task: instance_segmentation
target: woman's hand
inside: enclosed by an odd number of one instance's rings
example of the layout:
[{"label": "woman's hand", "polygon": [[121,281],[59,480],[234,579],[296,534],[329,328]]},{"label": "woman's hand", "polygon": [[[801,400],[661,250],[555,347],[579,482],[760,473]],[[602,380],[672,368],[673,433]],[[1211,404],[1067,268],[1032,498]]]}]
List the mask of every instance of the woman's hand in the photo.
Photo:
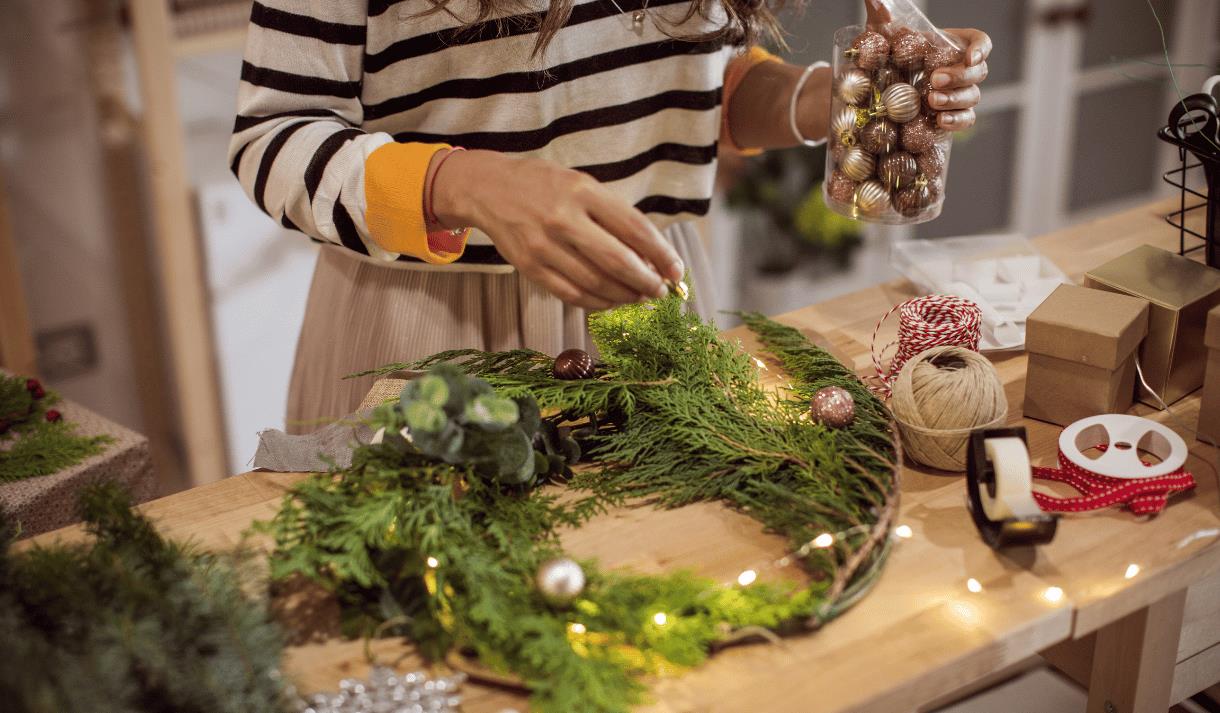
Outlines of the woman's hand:
[{"label": "woman's hand", "polygon": [[436,215],[445,226],[475,226],[490,236],[500,253],[523,274],[566,302],[592,311],[666,295],[665,279],[681,281],[685,268],[674,249],[645,215],[586,174],[541,159],[513,158],[492,151],[472,150],[457,153],[449,157],[434,180],[432,200]]},{"label": "woman's hand", "polygon": [[976,29],[946,29],[945,32],[958,38],[966,45],[964,64],[937,69],[931,76],[932,91],[927,97],[931,107],[939,112],[938,123],[941,128],[952,131],[962,130],[973,126],[976,120],[974,108],[980,101],[981,93],[978,85],[987,78],[988,70],[986,61],[992,49],[991,38],[985,33]]},{"label": "woman's hand", "polygon": [[[929,97],[929,104],[939,112],[938,123],[941,128],[952,131],[962,130],[973,126],[976,120],[974,108],[979,102],[981,95],[978,85],[987,78],[988,70],[986,62],[992,49],[992,41],[986,33],[976,29],[947,29],[943,31],[961,40],[966,47],[964,64],[942,68],[932,73],[931,82],[933,90]],[[893,20],[888,9],[880,0],[865,0],[868,27],[881,30]]]}]

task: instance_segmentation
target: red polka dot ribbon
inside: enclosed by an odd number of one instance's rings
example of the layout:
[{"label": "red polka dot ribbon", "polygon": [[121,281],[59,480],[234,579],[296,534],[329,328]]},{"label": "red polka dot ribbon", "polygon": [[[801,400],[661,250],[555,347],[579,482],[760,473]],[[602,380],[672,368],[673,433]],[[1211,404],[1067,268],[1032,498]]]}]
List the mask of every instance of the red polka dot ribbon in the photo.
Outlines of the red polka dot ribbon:
[{"label": "red polka dot ribbon", "polygon": [[[1033,467],[1033,477],[1037,479],[1052,480],[1067,484],[1080,492],[1081,496],[1061,498],[1034,491],[1033,496],[1042,510],[1050,512],[1084,512],[1116,506],[1125,506],[1137,515],[1153,515],[1163,510],[1170,495],[1192,489],[1196,486],[1194,476],[1183,468],[1159,477],[1132,479],[1117,478],[1101,475],[1080,467],[1059,452],[1059,468]],[[1104,453],[1106,446],[1101,445],[1096,448]]]},{"label": "red polka dot ribbon", "polygon": [[[960,297],[949,295],[930,295],[909,300],[894,307],[881,318],[874,331],[871,353],[879,385],[869,386],[873,391],[889,398],[891,387],[905,363],[922,352],[937,346],[960,346],[977,352],[980,339],[981,310],[975,303]],[[878,336],[882,326],[896,310],[899,314],[899,330],[897,340],[877,349]],[[887,368],[882,366],[883,355],[897,344],[896,350]]]}]

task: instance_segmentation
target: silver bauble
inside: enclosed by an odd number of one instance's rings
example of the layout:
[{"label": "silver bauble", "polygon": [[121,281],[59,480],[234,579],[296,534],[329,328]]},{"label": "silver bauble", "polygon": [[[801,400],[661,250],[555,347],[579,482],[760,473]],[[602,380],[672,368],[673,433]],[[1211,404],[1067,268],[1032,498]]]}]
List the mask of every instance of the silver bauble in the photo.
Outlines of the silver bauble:
[{"label": "silver bauble", "polygon": [[860,214],[871,217],[875,217],[884,213],[890,203],[890,194],[881,182],[874,180],[870,180],[860,184],[856,191],[854,207]]},{"label": "silver bauble", "polygon": [[871,94],[871,81],[866,73],[858,69],[849,69],[838,78],[836,88],[836,94],[840,100],[849,105],[856,106],[863,106]]},{"label": "silver bauble", "polygon": [[919,114],[921,105],[921,97],[917,89],[908,83],[897,83],[889,86],[881,93],[880,104],[876,109],[877,113],[882,113],[890,120],[900,124],[904,124],[914,119]]},{"label": "silver bauble", "polygon": [[569,558],[560,558],[546,562],[540,566],[536,575],[536,586],[547,602],[553,606],[565,606],[569,604],[582,593],[585,585],[585,576],[579,564]]},{"label": "silver bauble", "polygon": [[864,181],[872,176],[876,166],[876,158],[870,153],[859,147],[855,147],[848,150],[841,162],[839,168],[847,177],[855,181]]},{"label": "silver bauble", "polygon": [[856,142],[856,133],[858,129],[858,122],[859,114],[856,108],[848,106],[843,106],[832,114],[830,129],[831,136],[834,141],[844,146],[854,146]]}]

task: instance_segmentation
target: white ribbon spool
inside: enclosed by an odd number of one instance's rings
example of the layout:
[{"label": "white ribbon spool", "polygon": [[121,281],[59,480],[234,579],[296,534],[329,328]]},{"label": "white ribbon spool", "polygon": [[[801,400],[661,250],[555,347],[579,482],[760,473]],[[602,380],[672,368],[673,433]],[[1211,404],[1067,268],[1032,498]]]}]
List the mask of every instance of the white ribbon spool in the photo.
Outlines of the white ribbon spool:
[{"label": "white ribbon spool", "polygon": [[986,438],[984,445],[986,456],[992,465],[995,477],[995,496],[993,497],[983,488],[980,493],[980,500],[987,518],[996,521],[1014,518],[1023,519],[1044,515],[1033,496],[1032,479],[1032,469],[1026,444],[1018,437]]},{"label": "white ribbon spool", "polygon": [[[1083,419],[1068,426],[1060,435],[1059,448],[1066,458],[1081,469],[1111,478],[1134,479],[1157,477],[1173,473],[1185,465],[1188,455],[1187,444],[1177,433],[1162,424],[1137,416],[1122,414],[1105,414]],[[1097,458],[1089,458],[1083,452],[1102,444],[1108,445],[1106,451]],[[1149,466],[1140,461],[1140,450],[1156,457],[1160,462]]]}]

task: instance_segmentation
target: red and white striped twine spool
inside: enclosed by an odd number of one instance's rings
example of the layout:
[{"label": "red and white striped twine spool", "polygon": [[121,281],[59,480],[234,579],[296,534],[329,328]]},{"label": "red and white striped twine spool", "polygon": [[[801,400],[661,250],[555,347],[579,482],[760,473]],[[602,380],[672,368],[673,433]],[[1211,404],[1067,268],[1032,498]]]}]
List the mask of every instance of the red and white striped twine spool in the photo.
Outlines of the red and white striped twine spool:
[{"label": "red and white striped twine spool", "polygon": [[[873,391],[889,398],[894,380],[906,362],[926,350],[938,346],[957,346],[978,351],[982,313],[976,304],[963,298],[951,295],[930,295],[909,300],[894,307],[881,318],[874,331],[871,350],[878,384],[870,387]],[[896,310],[900,315],[898,339],[877,350],[878,336],[882,326]],[[897,344],[896,350],[887,368],[882,365],[883,356]]]}]

